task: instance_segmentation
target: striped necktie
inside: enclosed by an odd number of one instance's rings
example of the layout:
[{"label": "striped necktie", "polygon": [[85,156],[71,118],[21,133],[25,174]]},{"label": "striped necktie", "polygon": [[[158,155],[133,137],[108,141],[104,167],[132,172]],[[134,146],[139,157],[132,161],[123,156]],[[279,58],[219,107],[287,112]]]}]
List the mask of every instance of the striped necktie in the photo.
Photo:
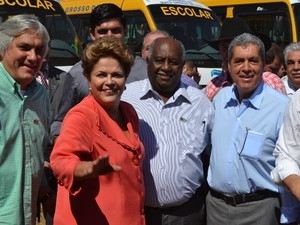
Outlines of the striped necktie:
[{"label": "striped necktie", "polygon": [[48,84],[45,76],[43,72],[39,71],[37,75],[38,80],[37,78],[37,80],[47,89],[48,88]]}]

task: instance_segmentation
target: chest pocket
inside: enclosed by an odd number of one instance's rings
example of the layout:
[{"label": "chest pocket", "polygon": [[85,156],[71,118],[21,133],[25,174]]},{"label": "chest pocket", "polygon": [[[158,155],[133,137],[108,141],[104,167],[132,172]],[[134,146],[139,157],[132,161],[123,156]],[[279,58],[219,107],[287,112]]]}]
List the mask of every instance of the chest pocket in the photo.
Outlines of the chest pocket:
[{"label": "chest pocket", "polygon": [[265,139],[265,135],[261,133],[256,132],[249,130],[246,135],[245,138],[245,139],[240,155],[244,157],[249,157],[254,159],[258,159],[259,158],[262,151],[263,144]]}]

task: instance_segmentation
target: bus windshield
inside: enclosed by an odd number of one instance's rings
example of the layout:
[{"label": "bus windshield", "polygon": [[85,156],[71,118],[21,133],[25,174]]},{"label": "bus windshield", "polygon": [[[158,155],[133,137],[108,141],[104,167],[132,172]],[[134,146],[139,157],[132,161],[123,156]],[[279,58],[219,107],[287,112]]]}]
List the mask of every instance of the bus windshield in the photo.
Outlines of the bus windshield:
[{"label": "bus windshield", "polygon": [[[128,0],[113,0],[112,2],[119,6],[123,11],[127,19],[127,23],[125,40],[126,44],[130,47],[135,55],[141,55],[143,39],[148,32],[159,29],[167,32],[172,36],[182,42],[186,49],[185,58],[194,60],[198,68],[201,69],[201,84],[207,84],[210,79],[216,75],[215,70],[221,68],[221,57],[218,51],[214,49],[207,44],[207,40],[214,40],[219,36],[220,28],[220,19],[206,6],[193,0]],[[95,0],[78,1],[72,0],[61,0],[61,4],[69,16],[84,45],[92,40],[89,33],[89,18],[92,10],[99,2]]]},{"label": "bus windshield", "polygon": [[221,68],[221,60],[219,52],[214,49],[207,44],[207,40],[214,40],[219,34],[220,28],[220,24],[218,19],[212,11],[204,8],[195,7],[191,6],[185,7],[177,5],[167,6],[163,7],[160,5],[153,4],[148,6],[149,11],[155,20],[155,24],[158,29],[166,31],[173,37],[181,41],[186,49],[186,58],[196,60],[197,67],[206,68]]},{"label": "bus windshield", "polygon": [[234,15],[243,18],[247,23],[250,27],[252,31],[259,32],[263,33],[269,37],[273,43],[274,42],[280,46],[283,47],[292,42],[292,37],[291,22],[289,14],[287,5],[283,3],[270,3],[266,4],[256,3],[258,4],[244,5],[239,5],[235,6],[234,11]]},{"label": "bus windshield", "polygon": [[300,37],[299,39],[300,35],[300,3],[296,3],[292,5],[294,12],[295,18],[294,20],[296,24],[296,29],[298,40],[296,41],[300,41]]},{"label": "bus windshield", "polygon": [[82,48],[73,26],[71,22],[63,10],[58,2],[49,0],[32,0],[24,1],[12,0],[10,1],[0,1],[0,21],[4,21],[8,18],[14,15],[21,14],[29,14],[37,16],[47,29],[49,33],[51,39],[49,57],[49,62],[53,65],[63,70],[68,71],[70,67],[80,60],[80,56],[82,52]]}]

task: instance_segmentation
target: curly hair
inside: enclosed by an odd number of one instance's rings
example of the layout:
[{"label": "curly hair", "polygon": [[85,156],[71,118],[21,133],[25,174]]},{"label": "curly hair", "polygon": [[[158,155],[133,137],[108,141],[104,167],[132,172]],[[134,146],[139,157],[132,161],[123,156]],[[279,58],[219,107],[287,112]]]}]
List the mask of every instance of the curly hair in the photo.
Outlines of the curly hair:
[{"label": "curly hair", "polygon": [[90,79],[91,73],[95,65],[99,60],[101,58],[111,57],[117,60],[123,67],[126,79],[127,79],[134,61],[134,58],[128,46],[120,39],[113,36],[103,36],[105,37],[95,40],[87,45],[83,53],[82,60],[82,65],[84,77],[85,75],[89,81]]}]

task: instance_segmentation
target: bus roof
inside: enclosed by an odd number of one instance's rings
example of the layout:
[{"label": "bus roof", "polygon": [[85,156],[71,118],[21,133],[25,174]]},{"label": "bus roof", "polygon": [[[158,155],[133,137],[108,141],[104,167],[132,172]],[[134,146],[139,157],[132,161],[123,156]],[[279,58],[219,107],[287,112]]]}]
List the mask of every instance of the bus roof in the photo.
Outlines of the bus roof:
[{"label": "bus roof", "polygon": [[254,0],[218,0],[198,0],[198,2],[200,2],[208,6],[208,7],[213,6],[222,6],[239,5],[252,4],[267,3],[284,2],[289,2],[293,4],[296,3],[300,3],[300,0],[264,0],[258,0],[260,1]]},{"label": "bus roof", "polygon": [[83,0],[85,1],[79,0],[60,0],[60,3],[64,9],[67,14],[69,15],[90,14],[94,7],[95,7],[100,4],[107,3],[113,3],[120,7],[120,8],[128,10],[139,10],[146,6],[151,5],[159,4],[168,5],[177,5],[192,6],[201,8],[206,9],[210,9],[205,5],[203,4],[198,1],[192,0],[134,0],[136,1],[128,0],[114,0],[110,1],[106,0]]},{"label": "bus roof", "polygon": [[163,0],[144,0],[145,5],[159,4],[170,5],[180,5],[191,6],[203,8],[207,9],[207,6],[198,1],[192,0],[167,0],[169,1]]}]

